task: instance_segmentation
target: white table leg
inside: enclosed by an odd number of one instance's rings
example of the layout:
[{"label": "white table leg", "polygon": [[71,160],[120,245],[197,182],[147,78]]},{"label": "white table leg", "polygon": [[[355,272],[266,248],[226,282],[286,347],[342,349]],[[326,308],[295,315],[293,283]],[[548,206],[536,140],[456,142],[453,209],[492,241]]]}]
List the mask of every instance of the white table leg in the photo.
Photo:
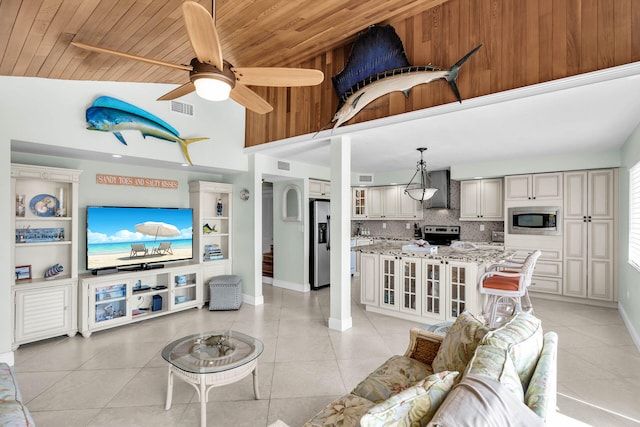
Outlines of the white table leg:
[{"label": "white table leg", "polygon": [[256,362],[256,365],[252,373],[253,375],[253,384],[255,396],[256,400],[259,400],[259,392],[258,373],[258,366]]},{"label": "white table leg", "polygon": [[169,410],[171,407],[172,402],[173,382],[173,373],[171,368],[170,366],[168,372],[167,393],[166,402],[165,406],[165,410]]},{"label": "white table leg", "polygon": [[205,375],[200,375],[200,395],[201,423],[201,427],[206,427],[206,403],[207,399],[206,386],[206,380]]}]

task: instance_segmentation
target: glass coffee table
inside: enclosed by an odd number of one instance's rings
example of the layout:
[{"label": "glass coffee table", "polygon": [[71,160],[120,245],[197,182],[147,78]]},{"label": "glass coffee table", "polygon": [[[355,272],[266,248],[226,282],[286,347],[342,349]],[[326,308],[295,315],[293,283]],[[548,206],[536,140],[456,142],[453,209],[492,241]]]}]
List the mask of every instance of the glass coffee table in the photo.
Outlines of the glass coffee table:
[{"label": "glass coffee table", "polygon": [[259,399],[257,371],[257,360],[263,350],[263,344],[260,340],[239,332],[228,330],[224,331],[214,331],[191,335],[173,341],[162,350],[162,356],[169,364],[167,396],[165,410],[169,410],[172,402],[173,384],[173,374],[191,385],[197,390],[200,399],[201,419],[201,426],[206,426],[206,405],[210,389],[216,387],[237,382],[252,373],[255,398]]}]

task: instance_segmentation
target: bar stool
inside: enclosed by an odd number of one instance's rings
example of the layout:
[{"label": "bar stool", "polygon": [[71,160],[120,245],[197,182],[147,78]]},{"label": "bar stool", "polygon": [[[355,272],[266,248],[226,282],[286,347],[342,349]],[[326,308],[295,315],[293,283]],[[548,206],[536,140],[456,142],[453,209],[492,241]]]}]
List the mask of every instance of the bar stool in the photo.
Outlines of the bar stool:
[{"label": "bar stool", "polygon": [[485,273],[479,278],[479,287],[480,293],[488,296],[483,312],[485,319],[489,316],[488,323],[489,328],[495,328],[497,324],[498,310],[502,309],[502,314],[511,316],[521,311],[533,311],[527,289],[530,284],[534,268],[538,258],[541,254],[541,250],[534,250],[522,263],[508,262],[491,265]]}]

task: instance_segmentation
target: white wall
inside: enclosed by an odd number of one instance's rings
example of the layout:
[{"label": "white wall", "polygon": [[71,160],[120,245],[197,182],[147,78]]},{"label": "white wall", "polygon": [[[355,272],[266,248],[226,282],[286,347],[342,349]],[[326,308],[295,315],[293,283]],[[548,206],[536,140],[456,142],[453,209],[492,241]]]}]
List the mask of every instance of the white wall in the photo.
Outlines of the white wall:
[{"label": "white wall", "polygon": [[283,189],[290,184],[297,185],[302,196],[304,192],[304,179],[273,182],[273,203],[275,207],[276,215],[274,215],[273,231],[274,245],[274,266],[273,285],[282,287],[300,290],[308,290],[304,287],[308,284],[308,269],[306,268],[308,257],[308,244],[305,238],[305,233],[308,215],[308,203],[301,201],[302,215],[303,220],[299,222],[282,221],[282,209]]},{"label": "white wall", "polygon": [[619,306],[637,347],[640,351],[640,272],[628,264],[629,224],[629,168],[640,161],[640,124],[622,148],[623,165],[620,170],[620,227],[619,252],[620,256],[619,279]]}]

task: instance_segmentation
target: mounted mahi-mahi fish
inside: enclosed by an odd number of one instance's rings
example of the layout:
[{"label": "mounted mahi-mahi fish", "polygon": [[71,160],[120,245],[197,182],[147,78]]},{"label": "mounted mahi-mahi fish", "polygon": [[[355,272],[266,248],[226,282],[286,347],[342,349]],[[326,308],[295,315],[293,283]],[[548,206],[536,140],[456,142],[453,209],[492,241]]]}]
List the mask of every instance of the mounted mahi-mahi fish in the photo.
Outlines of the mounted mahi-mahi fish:
[{"label": "mounted mahi-mahi fish", "polygon": [[359,35],[353,46],[350,56],[344,69],[332,78],[334,89],[339,99],[338,108],[331,122],[335,122],[334,129],[352,118],[368,104],[382,96],[395,91],[402,91],[408,98],[410,89],[417,85],[431,82],[438,79],[445,79],[449,84],[459,102],[462,101],[456,82],[459,69],[469,58],[479,50],[482,44],[473,49],[448,69],[430,65],[418,66],[411,66],[406,56],[402,42],[392,26],[388,25],[384,27],[373,25]]},{"label": "mounted mahi-mahi fish", "polygon": [[101,96],[96,99],[86,111],[86,120],[89,125],[87,129],[113,133],[120,142],[128,145],[120,131],[135,130],[140,132],[144,138],[150,136],[172,142],[179,143],[186,160],[192,164],[188,151],[188,144],[209,138],[198,138],[184,139],[180,137],[178,131],[160,118],[136,106],[108,96]]}]

